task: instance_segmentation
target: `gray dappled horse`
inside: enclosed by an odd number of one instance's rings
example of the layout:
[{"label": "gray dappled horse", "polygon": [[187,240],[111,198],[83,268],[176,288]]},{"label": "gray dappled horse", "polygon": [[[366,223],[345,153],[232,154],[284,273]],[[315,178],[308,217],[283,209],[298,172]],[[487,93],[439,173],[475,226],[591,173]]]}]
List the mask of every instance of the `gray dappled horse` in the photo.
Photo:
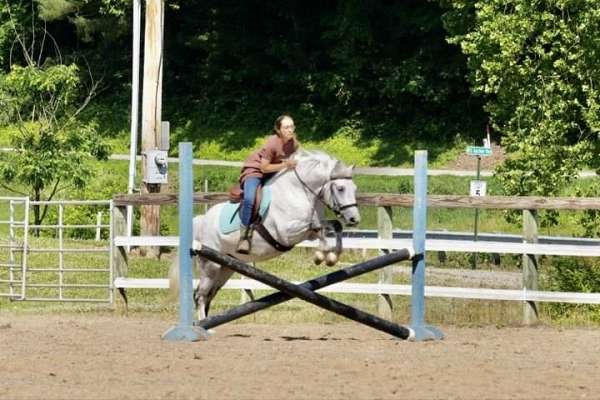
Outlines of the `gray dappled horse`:
[{"label": "gray dappled horse", "polygon": [[[352,167],[347,166],[323,152],[300,150],[292,157],[298,161],[295,170],[285,170],[278,173],[267,183],[271,189],[271,203],[262,224],[275,242],[268,241],[255,230],[252,239],[251,253],[247,255],[237,253],[236,248],[239,238],[239,230],[224,235],[219,228],[220,214],[226,203],[219,203],[210,208],[205,215],[195,217],[193,221],[193,241],[246,262],[261,261],[276,257],[295,245],[307,239],[320,239],[320,255],[315,258],[316,263],[323,260],[323,252],[330,251],[324,238],[325,230],[325,207],[329,208],[348,225],[357,225],[360,220],[360,215],[356,202],[356,186],[352,180]],[[194,261],[199,279],[199,284],[193,293],[198,311],[198,319],[202,320],[207,316],[210,303],[218,291],[232,275],[233,271],[196,255]],[[171,268],[171,287],[176,284],[175,271],[179,268]],[[338,259],[331,252],[334,261],[327,259],[329,266]]]}]

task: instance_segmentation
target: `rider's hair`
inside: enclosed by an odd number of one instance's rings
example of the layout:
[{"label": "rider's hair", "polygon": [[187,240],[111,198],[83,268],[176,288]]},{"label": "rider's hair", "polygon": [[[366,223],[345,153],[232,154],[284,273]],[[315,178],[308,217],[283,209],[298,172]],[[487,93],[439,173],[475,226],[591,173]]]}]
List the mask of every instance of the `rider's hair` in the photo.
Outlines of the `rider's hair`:
[{"label": "rider's hair", "polygon": [[287,117],[288,118],[293,119],[290,114],[286,113],[283,114],[276,118],[272,132],[272,134],[279,136],[281,135],[281,128],[282,120]]}]

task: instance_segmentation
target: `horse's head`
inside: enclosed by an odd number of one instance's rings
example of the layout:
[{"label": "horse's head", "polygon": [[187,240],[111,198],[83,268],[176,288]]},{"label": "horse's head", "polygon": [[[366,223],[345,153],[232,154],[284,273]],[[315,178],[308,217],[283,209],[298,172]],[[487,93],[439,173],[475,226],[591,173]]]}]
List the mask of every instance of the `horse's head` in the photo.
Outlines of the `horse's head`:
[{"label": "horse's head", "polygon": [[328,186],[325,196],[326,200],[331,208],[339,217],[343,217],[345,224],[351,226],[357,225],[360,221],[360,214],[356,200],[356,194],[357,188],[352,179],[353,166],[348,167],[338,160],[330,174]]},{"label": "horse's head", "polygon": [[298,178],[315,196],[319,198],[330,208],[334,211],[339,218],[343,218],[345,224],[351,226],[360,223],[360,214],[356,202],[356,186],[352,180],[352,176],[353,166],[349,167],[340,161],[323,152],[303,150],[295,154],[295,159],[299,161],[296,170]]}]

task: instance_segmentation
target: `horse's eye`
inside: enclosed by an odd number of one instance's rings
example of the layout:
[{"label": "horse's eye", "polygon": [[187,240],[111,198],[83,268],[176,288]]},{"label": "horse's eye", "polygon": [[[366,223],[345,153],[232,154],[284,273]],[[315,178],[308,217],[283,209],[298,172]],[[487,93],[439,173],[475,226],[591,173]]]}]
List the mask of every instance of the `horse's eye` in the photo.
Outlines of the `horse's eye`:
[{"label": "horse's eye", "polygon": [[345,187],[341,186],[337,187],[337,189],[339,192],[343,192],[345,191]]}]

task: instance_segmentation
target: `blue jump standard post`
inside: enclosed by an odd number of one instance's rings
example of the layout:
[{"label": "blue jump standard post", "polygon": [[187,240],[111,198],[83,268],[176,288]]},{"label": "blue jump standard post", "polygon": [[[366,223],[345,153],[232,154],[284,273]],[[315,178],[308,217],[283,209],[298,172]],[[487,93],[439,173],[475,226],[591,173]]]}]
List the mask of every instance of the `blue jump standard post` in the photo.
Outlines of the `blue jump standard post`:
[{"label": "blue jump standard post", "polygon": [[424,297],[425,275],[425,243],[427,219],[427,151],[415,151],[414,194],[413,219],[413,246],[415,254],[413,258],[412,288],[411,297],[411,316],[410,327],[414,332],[414,341],[433,340],[438,340],[444,337],[443,333],[439,329],[425,324],[425,302]]},{"label": "blue jump standard post", "polygon": [[193,213],[193,187],[192,154],[192,144],[188,142],[179,143],[179,213],[179,269],[179,299],[180,303],[179,314],[179,324],[171,328],[163,334],[162,339],[172,341],[195,341],[208,338],[208,334],[205,329],[193,325],[193,295],[192,256],[191,252],[193,231],[192,225]]}]

